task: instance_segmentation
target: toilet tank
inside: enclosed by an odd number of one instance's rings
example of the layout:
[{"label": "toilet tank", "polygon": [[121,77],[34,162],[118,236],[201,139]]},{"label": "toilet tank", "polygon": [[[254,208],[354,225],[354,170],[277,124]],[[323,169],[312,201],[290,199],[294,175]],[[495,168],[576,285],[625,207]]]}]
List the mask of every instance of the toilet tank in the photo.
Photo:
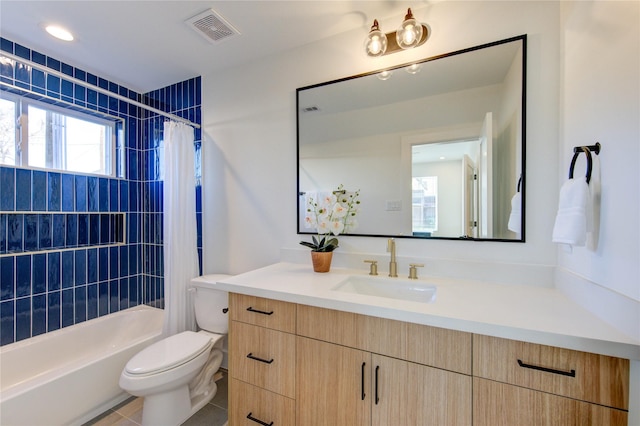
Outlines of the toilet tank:
[{"label": "toilet tank", "polygon": [[196,322],[200,329],[219,334],[228,334],[228,292],[216,288],[215,282],[222,279],[230,277],[230,275],[214,274],[206,276],[206,280],[211,282],[203,282],[201,278],[192,281],[191,286],[193,290],[194,307]]}]

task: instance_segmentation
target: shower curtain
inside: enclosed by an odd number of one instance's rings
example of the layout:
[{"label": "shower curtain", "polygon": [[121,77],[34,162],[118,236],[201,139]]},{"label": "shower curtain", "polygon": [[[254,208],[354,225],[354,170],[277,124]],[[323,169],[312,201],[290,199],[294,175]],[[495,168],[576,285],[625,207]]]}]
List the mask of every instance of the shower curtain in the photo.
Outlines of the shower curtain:
[{"label": "shower curtain", "polygon": [[183,123],[168,121],[164,123],[164,221],[163,225],[164,237],[163,247],[164,261],[164,297],[165,301],[164,330],[165,335],[172,335],[187,330],[195,330],[195,320],[190,295],[187,291],[191,279],[199,275],[197,241],[195,187],[194,142],[194,129]]}]

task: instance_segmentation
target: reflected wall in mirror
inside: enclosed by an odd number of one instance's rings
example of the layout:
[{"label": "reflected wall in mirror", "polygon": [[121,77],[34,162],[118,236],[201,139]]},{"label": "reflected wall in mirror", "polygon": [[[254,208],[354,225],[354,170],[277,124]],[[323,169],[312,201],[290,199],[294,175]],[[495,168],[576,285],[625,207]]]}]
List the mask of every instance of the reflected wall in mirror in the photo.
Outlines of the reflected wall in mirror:
[{"label": "reflected wall in mirror", "polygon": [[390,76],[379,71],[297,89],[298,159],[298,233],[315,233],[314,229],[305,228],[305,194],[331,190],[341,184],[348,190],[360,190],[361,204],[356,235],[511,241],[524,241],[524,201],[526,54],[526,35],[516,37],[458,51],[390,69]]}]

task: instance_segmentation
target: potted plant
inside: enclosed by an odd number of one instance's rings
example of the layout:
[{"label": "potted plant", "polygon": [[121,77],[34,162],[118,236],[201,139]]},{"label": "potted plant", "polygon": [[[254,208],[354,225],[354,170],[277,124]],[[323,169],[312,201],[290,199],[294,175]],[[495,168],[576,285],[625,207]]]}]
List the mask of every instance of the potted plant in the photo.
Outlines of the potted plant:
[{"label": "potted plant", "polygon": [[305,215],[305,227],[317,229],[318,236],[313,236],[311,242],[301,240],[300,244],[310,248],[315,272],[328,272],[330,268],[332,253],[339,245],[338,239],[334,236],[345,233],[357,227],[356,215],[359,207],[359,190],[355,192],[347,192],[341,184],[335,191],[315,197],[307,195],[307,207]]}]

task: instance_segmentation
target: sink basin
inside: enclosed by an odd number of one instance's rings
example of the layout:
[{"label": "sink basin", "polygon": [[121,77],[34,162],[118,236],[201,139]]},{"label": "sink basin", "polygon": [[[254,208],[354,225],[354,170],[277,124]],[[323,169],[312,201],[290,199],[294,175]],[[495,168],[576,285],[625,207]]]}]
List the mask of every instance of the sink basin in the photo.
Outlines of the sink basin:
[{"label": "sink basin", "polygon": [[389,278],[370,276],[363,276],[355,275],[347,277],[331,290],[336,291],[366,295],[401,300],[424,303],[430,303],[435,301],[437,286],[413,280],[406,280],[395,278]]}]

